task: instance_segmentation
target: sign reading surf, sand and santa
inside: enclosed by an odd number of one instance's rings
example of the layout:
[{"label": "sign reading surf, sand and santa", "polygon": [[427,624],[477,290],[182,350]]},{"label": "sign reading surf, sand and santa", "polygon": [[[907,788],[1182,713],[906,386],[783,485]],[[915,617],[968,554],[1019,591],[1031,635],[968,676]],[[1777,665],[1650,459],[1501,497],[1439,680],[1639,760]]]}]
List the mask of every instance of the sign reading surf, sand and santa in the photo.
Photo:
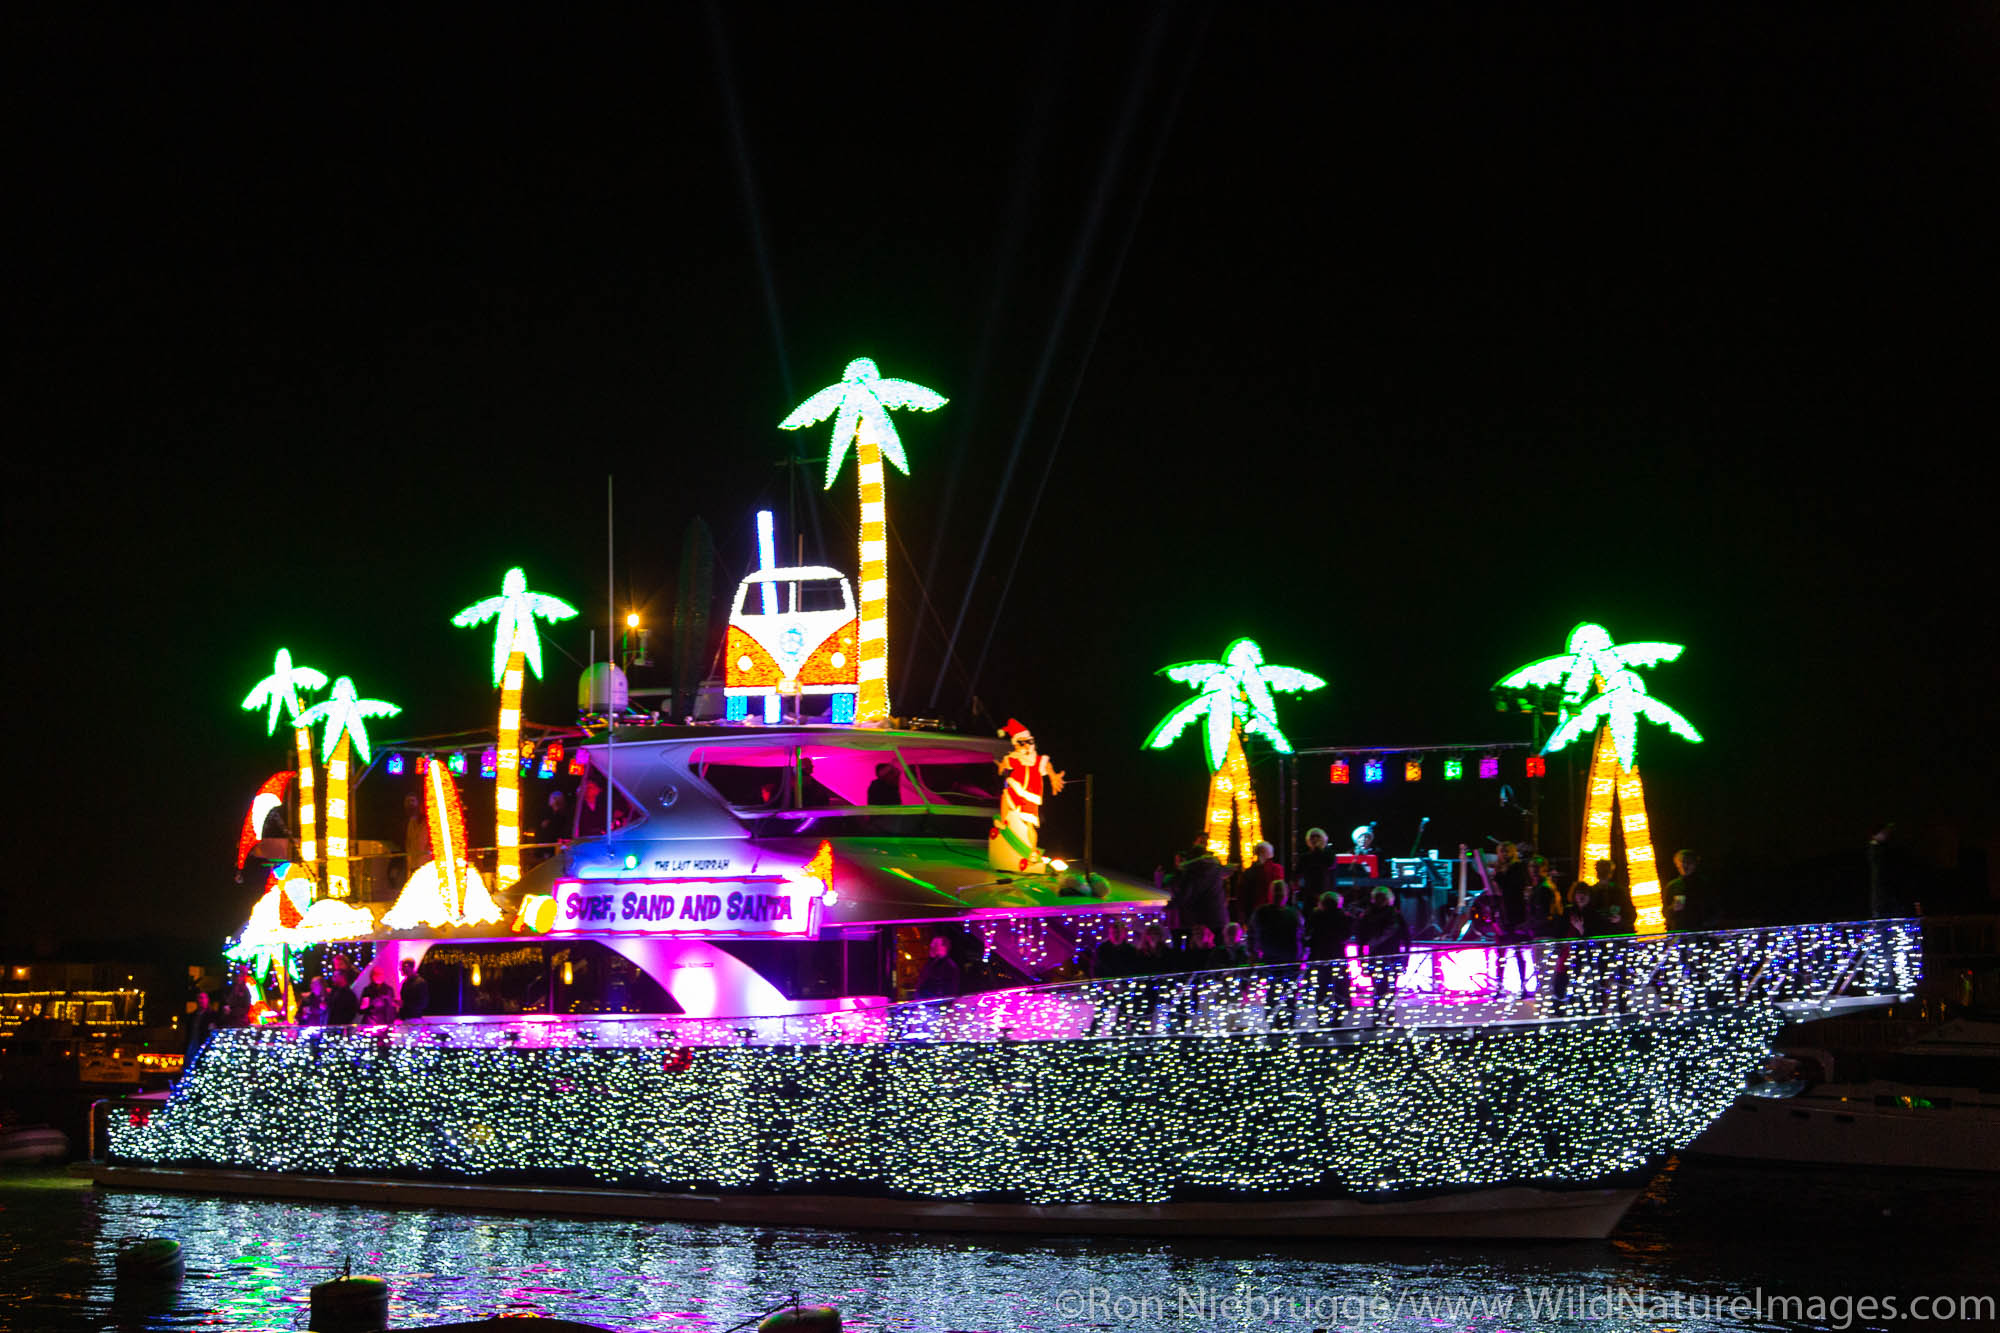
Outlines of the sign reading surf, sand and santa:
[{"label": "sign reading surf, sand and santa", "polygon": [[555,885],[555,919],[551,933],[636,932],[661,935],[797,938],[816,935],[821,897],[820,883],[779,880],[748,882],[629,880],[561,880]]}]

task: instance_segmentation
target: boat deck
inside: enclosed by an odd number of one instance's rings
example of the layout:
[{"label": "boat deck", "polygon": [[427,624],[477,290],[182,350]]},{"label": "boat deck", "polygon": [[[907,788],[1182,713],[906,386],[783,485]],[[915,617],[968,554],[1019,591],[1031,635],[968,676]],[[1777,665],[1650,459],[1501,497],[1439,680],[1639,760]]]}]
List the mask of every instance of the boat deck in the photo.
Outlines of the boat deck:
[{"label": "boat deck", "polygon": [[524,1016],[426,1020],[378,1030],[384,1042],[455,1047],[679,1047],[916,1042],[1077,1041],[1156,1036],[1235,1036],[1247,1033],[1293,1033],[1317,1042],[1344,1043],[1398,1030],[1561,1024],[1672,1015],[1767,1004],[1795,1020],[1860,1010],[1908,999],[1917,989],[1921,959],[1919,922],[1908,919],[1507,945],[1443,944],[1421,946],[1407,955],[1063,983],[918,1002],[875,1005],[802,1015],[706,1018],[659,1015]]}]

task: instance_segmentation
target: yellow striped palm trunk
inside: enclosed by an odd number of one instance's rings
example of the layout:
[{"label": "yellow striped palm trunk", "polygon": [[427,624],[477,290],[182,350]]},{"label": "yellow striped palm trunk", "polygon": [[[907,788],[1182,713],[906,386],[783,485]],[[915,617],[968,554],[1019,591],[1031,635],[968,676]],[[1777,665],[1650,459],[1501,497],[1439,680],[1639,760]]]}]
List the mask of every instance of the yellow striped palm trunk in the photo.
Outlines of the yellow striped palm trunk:
[{"label": "yellow striped palm trunk", "polygon": [[1596,862],[1612,858],[1612,823],[1617,816],[1624,834],[1630,900],[1634,911],[1633,929],[1637,933],[1660,933],[1664,928],[1661,893],[1639,770],[1622,768],[1608,724],[1598,731],[1586,786],[1586,810],[1577,879],[1595,875]]},{"label": "yellow striped palm trunk", "polygon": [[1618,774],[1618,794],[1625,844],[1630,897],[1634,910],[1634,929],[1636,933],[1661,933],[1664,929],[1661,889],[1644,801],[1643,786],[1637,766]]},{"label": "yellow striped palm trunk", "polygon": [[496,889],[506,889],[521,878],[519,842],[519,766],[524,668],[524,654],[517,649],[508,658],[503,680],[497,756],[496,821],[497,866],[495,874]]},{"label": "yellow striped palm trunk", "polygon": [[879,445],[862,430],[857,437],[857,467],[860,489],[859,570],[858,692],[855,719],[858,723],[882,722],[891,717],[886,675],[887,657],[887,604],[886,519],[883,470]]},{"label": "yellow striped palm trunk", "polygon": [[298,765],[297,797],[299,836],[299,861],[316,880],[319,874],[318,809],[310,729],[295,726],[294,734]]},{"label": "yellow striped palm trunk", "polygon": [[1232,728],[1223,763],[1211,776],[1207,813],[1208,849],[1223,864],[1228,863],[1231,824],[1233,819],[1238,827],[1240,863],[1247,868],[1254,860],[1254,848],[1261,840],[1261,818],[1256,802],[1239,723]]},{"label": "yellow striped palm trunk", "polygon": [[328,897],[347,899],[352,893],[349,871],[348,809],[350,738],[343,729],[327,768],[326,847],[327,887]]},{"label": "yellow striped palm trunk", "polygon": [[1600,726],[1594,747],[1586,785],[1586,808],[1576,879],[1594,878],[1596,862],[1612,858],[1612,826],[1616,798],[1618,761],[1613,739],[1607,726]]}]

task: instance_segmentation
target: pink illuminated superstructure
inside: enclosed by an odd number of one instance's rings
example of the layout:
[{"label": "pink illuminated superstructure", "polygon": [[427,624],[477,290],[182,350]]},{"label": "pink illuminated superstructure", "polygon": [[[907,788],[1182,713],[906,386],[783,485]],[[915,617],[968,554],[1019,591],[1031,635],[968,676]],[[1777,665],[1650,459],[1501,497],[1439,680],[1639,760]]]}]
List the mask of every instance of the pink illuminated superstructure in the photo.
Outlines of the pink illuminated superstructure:
[{"label": "pink illuminated superstructure", "polygon": [[429,983],[426,1021],[549,1020],[616,1015],[740,1019],[861,1011],[909,998],[935,937],[946,937],[967,990],[1001,990],[1078,978],[1108,921],[1159,914],[1165,896],[1150,886],[1102,872],[1070,872],[1058,861],[1032,874],[990,870],[986,845],[1003,783],[996,740],[810,723],[790,728],[720,725],[600,728],[568,742],[562,772],[544,777],[570,796],[569,837],[499,896],[500,923],[482,923],[454,902],[419,914],[391,909],[338,945],[360,961],[357,991],[374,979],[399,984],[406,961]]}]

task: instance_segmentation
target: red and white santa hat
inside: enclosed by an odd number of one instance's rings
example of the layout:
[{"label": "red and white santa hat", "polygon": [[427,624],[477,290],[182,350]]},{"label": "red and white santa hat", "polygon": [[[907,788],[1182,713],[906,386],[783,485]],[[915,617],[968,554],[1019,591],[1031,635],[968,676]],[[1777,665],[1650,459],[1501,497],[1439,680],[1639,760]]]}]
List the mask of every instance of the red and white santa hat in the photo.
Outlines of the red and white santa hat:
[{"label": "red and white santa hat", "polygon": [[1001,731],[997,733],[1001,738],[1017,743],[1024,738],[1032,740],[1032,735],[1026,727],[1015,719],[1010,718]]}]

